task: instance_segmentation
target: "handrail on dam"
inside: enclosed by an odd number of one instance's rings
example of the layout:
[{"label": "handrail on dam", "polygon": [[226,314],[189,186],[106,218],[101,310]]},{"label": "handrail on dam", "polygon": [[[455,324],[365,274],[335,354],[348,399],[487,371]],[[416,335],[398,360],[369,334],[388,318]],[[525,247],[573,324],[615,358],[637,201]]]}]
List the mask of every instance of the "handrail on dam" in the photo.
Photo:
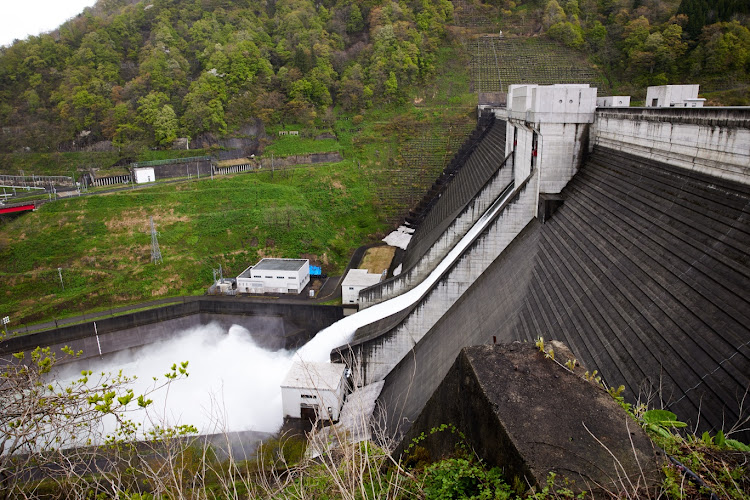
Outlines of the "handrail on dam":
[{"label": "handrail on dam", "polygon": [[[451,261],[444,267],[438,268],[432,273],[439,272],[439,276],[430,275],[428,287],[420,293],[418,298],[408,301],[400,310],[360,328],[351,341],[332,350],[330,356],[332,361],[345,363],[356,372],[356,378],[363,386],[380,380],[398,364],[414,346],[420,342],[434,324],[463,294],[460,286],[451,292],[440,284],[456,272],[464,274],[467,270],[457,269],[468,254],[476,250],[485,253],[493,248],[477,247],[478,242],[488,236],[488,231],[494,231],[490,238],[496,239],[504,232],[508,234],[495,241],[502,246],[496,250],[498,256],[533,216],[523,204],[519,206],[521,211],[509,214],[510,231],[492,229],[506,213],[510,207],[519,201],[535,177],[533,169],[526,178],[517,186],[514,181],[510,183],[483,214],[479,220],[445,259]],[[436,291],[440,294],[450,293],[450,304],[440,306],[441,313],[426,319],[426,311],[436,312],[434,304],[430,305],[430,298]],[[473,281],[484,272],[487,266],[470,266],[469,275],[463,277]],[[406,324],[414,314],[418,316],[416,320],[417,325]],[[421,314],[416,310],[420,308],[426,308]],[[495,257],[484,260],[489,264]],[[407,294],[415,292],[418,287]]]},{"label": "handrail on dam", "polygon": [[[517,186],[513,180],[505,187],[485,213],[495,210],[497,211],[487,220],[484,228],[471,238],[466,247],[444,271],[440,274],[435,283],[439,283],[444,277],[452,271],[456,264],[466,252],[470,250],[476,241],[481,238],[485,231],[500,217],[507,206],[512,203],[533,177],[533,170],[526,179]],[[338,351],[345,347],[353,347],[373,339],[397,326],[432,290],[433,286],[412,304],[390,316],[362,327],[361,331],[374,330],[357,336],[346,346],[341,346],[333,351]]]},{"label": "handrail on dam", "polygon": [[[481,217],[481,213],[472,217],[471,224],[465,229],[457,231],[453,241],[443,245],[441,250],[433,258],[434,262],[427,265],[426,269],[421,269],[416,273],[417,268],[424,263],[424,257],[441,242],[439,238],[428,247],[421,258],[405,269],[398,275],[361,290],[359,294],[361,309],[395,296],[400,295],[417,286],[421,280],[417,274],[427,274],[433,270],[450,250],[455,242],[468,232],[472,225]],[[454,215],[441,231],[443,235],[452,227],[457,226],[457,221],[472,209],[476,200],[489,191],[498,180],[501,175],[510,174],[511,182],[502,186],[498,191],[503,195],[507,189],[513,185],[514,169],[514,155],[512,151],[505,158],[495,172],[481,187],[475,195],[462,204],[454,211]],[[510,166],[510,172],[505,168]],[[407,246],[407,252],[411,249]],[[488,205],[493,203],[489,200]],[[493,199],[501,195],[496,195]]]}]

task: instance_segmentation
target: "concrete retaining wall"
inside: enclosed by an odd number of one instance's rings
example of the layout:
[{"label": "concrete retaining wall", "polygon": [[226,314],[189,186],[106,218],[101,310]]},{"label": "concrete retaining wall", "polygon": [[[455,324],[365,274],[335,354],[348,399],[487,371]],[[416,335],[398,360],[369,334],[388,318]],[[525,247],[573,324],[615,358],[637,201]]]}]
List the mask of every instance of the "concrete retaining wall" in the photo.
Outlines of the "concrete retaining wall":
[{"label": "concrete retaining wall", "polygon": [[513,162],[512,157],[508,157],[504,166],[499,169],[486,184],[477,196],[473,198],[438,239],[415,265],[398,276],[363,290],[359,294],[360,310],[404,293],[418,285],[442,260],[513,180]]},{"label": "concrete retaining wall", "polygon": [[[216,321],[225,328],[235,324],[246,327],[257,344],[264,348],[273,350],[298,347],[310,339],[320,330],[343,318],[343,307],[300,304],[270,303],[255,303],[232,300],[202,299],[95,321],[102,353],[109,353],[144,345],[167,338],[180,331]],[[0,353],[7,353],[31,350],[38,346],[51,346],[54,350],[66,345],[76,350],[83,350],[83,357],[98,356],[99,352],[93,321],[39,333],[11,338],[0,343]]]},{"label": "concrete retaining wall", "polygon": [[355,339],[351,346],[337,354],[347,360],[356,372],[355,377],[359,384],[366,385],[383,379],[409,352],[490,265],[533,218],[536,205],[537,176],[532,175],[528,182],[521,186],[509,203],[496,218],[430,291],[424,296],[403,321],[385,333],[379,333],[368,338]]},{"label": "concrete retaining wall", "polygon": [[613,149],[743,183],[750,183],[750,108],[705,107],[701,108],[631,108],[597,109],[591,143]]},{"label": "concrete retaining wall", "polygon": [[212,165],[210,160],[206,159],[178,163],[159,165],[153,166],[156,178],[156,180],[179,177],[202,177],[200,176],[210,177],[211,173]]},{"label": "concrete retaining wall", "polygon": [[[273,164],[274,168],[278,168],[288,166],[307,164],[328,163],[335,163],[344,160],[339,152],[329,152],[327,153],[316,153],[304,155],[296,155],[281,157],[273,157]],[[271,168],[271,158],[265,157],[260,159],[262,168]]]}]

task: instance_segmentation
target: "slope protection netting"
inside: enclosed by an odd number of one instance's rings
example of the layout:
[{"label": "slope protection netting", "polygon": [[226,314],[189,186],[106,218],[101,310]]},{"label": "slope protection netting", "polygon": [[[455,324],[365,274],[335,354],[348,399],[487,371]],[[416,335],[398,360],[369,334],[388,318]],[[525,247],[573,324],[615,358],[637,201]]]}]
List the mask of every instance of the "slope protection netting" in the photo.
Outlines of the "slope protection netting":
[{"label": "slope protection netting", "polygon": [[403,207],[411,207],[421,200],[425,193],[440,174],[474,128],[475,123],[460,123],[447,124],[439,130],[424,133],[399,145],[397,153],[393,154],[392,161],[384,161],[382,167],[373,169],[368,176],[388,222],[397,222],[403,214]]},{"label": "slope protection netting", "polygon": [[492,19],[496,14],[496,9],[490,6],[477,4],[466,0],[453,0],[454,9],[453,18],[453,23],[457,26],[483,31],[492,31],[496,30],[496,24]]},{"label": "slope protection netting", "polygon": [[606,93],[606,85],[597,71],[589,64],[581,53],[564,47],[554,41],[537,37],[529,38],[503,38],[485,35],[470,40],[468,49],[471,56],[471,91],[476,92],[505,92],[510,84],[532,83],[545,85],[564,83],[586,83],[599,88],[600,93]]}]

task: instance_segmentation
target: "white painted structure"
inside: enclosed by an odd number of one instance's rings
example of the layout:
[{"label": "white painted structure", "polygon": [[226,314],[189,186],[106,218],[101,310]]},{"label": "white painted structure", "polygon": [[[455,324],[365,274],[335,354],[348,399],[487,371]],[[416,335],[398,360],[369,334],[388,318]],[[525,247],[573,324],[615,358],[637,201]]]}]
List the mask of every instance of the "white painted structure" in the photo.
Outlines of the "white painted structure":
[{"label": "white painted structure", "polygon": [[506,155],[515,152],[514,164],[516,184],[520,184],[532,171],[536,171],[538,180],[537,193],[559,193],[580,167],[585,150],[583,146],[595,117],[597,89],[584,84],[579,85],[565,84],[548,86],[532,85],[510,85],[508,95],[508,102],[506,144]]},{"label": "white painted structure", "polygon": [[699,84],[692,84],[690,85],[673,85],[653,86],[647,87],[646,103],[646,107],[702,107],[705,99],[698,98]]},{"label": "white painted structure", "polygon": [[596,107],[629,107],[630,105],[631,96],[606,96],[602,97],[598,97],[596,101]]},{"label": "white painted structure", "polygon": [[299,294],[310,281],[309,260],[305,259],[292,259],[264,258],[255,265],[247,268],[237,277],[237,292],[242,293],[280,293]]},{"label": "white painted structure", "polygon": [[342,283],[342,304],[354,304],[358,303],[358,296],[360,291],[365,288],[376,284],[380,282],[382,278],[381,274],[370,273],[365,269],[351,269],[347,274]]},{"label": "white painted structure", "polygon": [[154,169],[153,167],[135,167],[133,171],[135,183],[140,184],[154,182],[156,179]]},{"label": "white painted structure", "polygon": [[338,421],[346,392],[346,365],[341,363],[309,362],[297,361],[292,366],[281,386],[282,402],[284,417],[297,418],[318,418],[323,420]]}]

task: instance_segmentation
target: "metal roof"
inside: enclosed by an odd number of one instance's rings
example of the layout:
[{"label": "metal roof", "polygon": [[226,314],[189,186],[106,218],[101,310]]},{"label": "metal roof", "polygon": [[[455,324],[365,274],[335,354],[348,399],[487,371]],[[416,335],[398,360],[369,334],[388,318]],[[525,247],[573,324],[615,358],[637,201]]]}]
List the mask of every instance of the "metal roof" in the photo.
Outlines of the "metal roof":
[{"label": "metal roof", "polygon": [[343,280],[342,287],[351,286],[370,286],[380,282],[382,276],[379,274],[370,273],[365,269],[351,269]]},{"label": "metal roof", "polygon": [[257,270],[264,270],[296,271],[303,267],[308,261],[305,259],[291,259],[269,258],[264,258],[252,269]]},{"label": "metal roof", "polygon": [[346,365],[341,363],[313,362],[297,361],[292,366],[280,387],[318,390],[336,390],[339,386],[344,376]]}]

